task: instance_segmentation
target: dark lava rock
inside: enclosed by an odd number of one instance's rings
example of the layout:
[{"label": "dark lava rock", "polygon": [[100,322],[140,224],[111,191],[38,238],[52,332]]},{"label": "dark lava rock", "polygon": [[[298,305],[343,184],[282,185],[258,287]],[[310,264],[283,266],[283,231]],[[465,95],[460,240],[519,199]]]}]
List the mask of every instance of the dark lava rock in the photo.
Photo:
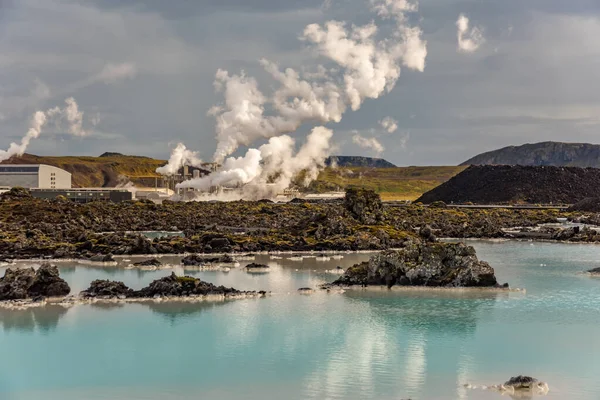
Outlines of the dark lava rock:
[{"label": "dark lava rock", "polygon": [[540,381],[532,377],[520,375],[516,377],[511,377],[508,381],[504,383],[504,386],[512,386],[515,390],[532,389]]},{"label": "dark lava rock", "polygon": [[488,263],[478,260],[474,248],[461,243],[419,243],[411,242],[403,249],[385,251],[372,257],[370,261],[355,265],[347,269],[343,276],[332,284],[337,285],[384,285],[391,287],[395,285],[410,286],[451,287],[499,287],[493,269]]},{"label": "dark lava rock", "polygon": [[84,291],[80,293],[80,296],[86,298],[120,298],[129,297],[133,294],[133,290],[127,287],[123,282],[104,280],[94,280],[91,284],[89,288]]},{"label": "dark lava rock", "polygon": [[250,263],[252,264],[249,264],[245,267],[247,271],[268,270],[271,268],[268,265],[255,263]]},{"label": "dark lava rock", "polygon": [[132,265],[136,266],[155,266],[157,267],[162,265],[161,261],[155,258],[153,258],[151,259],[146,260],[139,262],[137,262]]},{"label": "dark lava rock", "polygon": [[370,225],[376,224],[382,221],[383,215],[383,205],[380,196],[372,190],[354,188],[346,189],[346,194],[344,202],[345,207],[355,219],[363,224]]},{"label": "dark lava rock", "polygon": [[148,286],[134,293],[133,296],[140,298],[148,298],[169,296],[170,297],[178,297],[194,295],[207,295],[212,294],[229,295],[243,293],[235,289],[222,286],[216,286],[210,283],[204,282],[196,278],[186,276],[180,277],[172,273],[171,275],[154,281]]},{"label": "dark lava rock", "polygon": [[231,243],[230,243],[229,239],[223,237],[223,238],[212,238],[208,244],[213,250],[217,252],[220,251],[228,251],[230,248]]},{"label": "dark lava rock", "polygon": [[0,199],[3,200],[16,200],[27,199],[32,198],[31,193],[27,189],[20,187],[13,187],[8,191],[0,195]]},{"label": "dark lava rock", "polygon": [[478,166],[473,165],[441,185],[424,194],[415,201],[428,204],[438,201],[449,203],[502,204],[513,203],[572,204],[589,197],[597,197],[600,184],[600,169],[590,168],[543,166],[492,165]]},{"label": "dark lava rock", "polygon": [[3,278],[0,279],[0,301],[9,300],[16,300],[40,297],[54,297],[65,296],[70,293],[70,287],[64,280],[60,278],[58,268],[45,262],[36,272],[33,268],[23,269],[7,269]]},{"label": "dark lava rock", "polygon": [[425,227],[420,228],[419,233],[420,237],[424,240],[428,242],[435,242],[438,240],[437,239],[433,233],[431,227],[428,225],[423,226]]},{"label": "dark lava rock", "polygon": [[595,275],[600,275],[600,267],[598,268],[596,268],[588,271],[588,273]]},{"label": "dark lava rock", "polygon": [[566,211],[573,212],[579,211],[584,212],[596,212],[594,213],[600,212],[600,197],[588,197],[576,203]]},{"label": "dark lava rock", "polygon": [[229,255],[225,255],[214,257],[202,256],[197,254],[193,254],[183,258],[181,262],[185,266],[202,266],[207,264],[224,263],[222,264],[229,263],[233,263],[235,260]]},{"label": "dark lava rock", "polygon": [[112,254],[103,255],[99,254],[99,255],[92,256],[90,259],[90,261],[95,262],[115,262],[115,260]]}]

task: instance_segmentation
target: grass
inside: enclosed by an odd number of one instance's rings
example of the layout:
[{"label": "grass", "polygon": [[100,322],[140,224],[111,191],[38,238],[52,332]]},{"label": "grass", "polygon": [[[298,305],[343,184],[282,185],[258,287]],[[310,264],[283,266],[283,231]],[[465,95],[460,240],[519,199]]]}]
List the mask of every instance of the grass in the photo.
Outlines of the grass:
[{"label": "grass", "polygon": [[334,190],[342,190],[347,187],[362,187],[374,190],[381,195],[383,200],[414,200],[424,193],[438,186],[464,170],[467,166],[436,166],[432,167],[408,167],[386,168],[352,168],[326,169],[319,175],[318,179],[309,186],[308,191],[324,192]]}]

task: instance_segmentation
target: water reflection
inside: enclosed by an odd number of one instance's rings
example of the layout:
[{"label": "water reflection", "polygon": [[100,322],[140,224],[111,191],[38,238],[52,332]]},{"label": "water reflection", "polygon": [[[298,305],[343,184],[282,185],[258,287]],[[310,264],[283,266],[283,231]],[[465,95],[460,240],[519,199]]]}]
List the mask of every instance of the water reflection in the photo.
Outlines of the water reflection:
[{"label": "water reflection", "polygon": [[47,305],[43,307],[36,307],[23,310],[13,310],[0,308],[0,326],[2,326],[4,332],[16,331],[25,332],[37,330],[46,333],[55,330],[60,319],[66,315],[70,308],[56,305]]}]

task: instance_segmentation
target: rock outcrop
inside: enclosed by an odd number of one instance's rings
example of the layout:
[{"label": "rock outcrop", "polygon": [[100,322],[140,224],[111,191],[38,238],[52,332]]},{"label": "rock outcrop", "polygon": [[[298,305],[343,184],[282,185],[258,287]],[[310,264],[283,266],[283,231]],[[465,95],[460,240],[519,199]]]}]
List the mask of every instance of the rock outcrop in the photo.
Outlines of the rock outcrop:
[{"label": "rock outcrop", "polygon": [[598,268],[596,268],[588,271],[589,274],[597,276],[600,276],[600,267]]},{"label": "rock outcrop", "polygon": [[252,264],[248,264],[245,268],[247,272],[252,272],[257,273],[268,272],[270,271],[270,267],[268,265],[255,263],[250,263]]},{"label": "rock outcrop", "polygon": [[30,299],[41,297],[56,297],[65,296],[70,293],[70,287],[64,280],[60,278],[58,268],[45,262],[37,271],[32,268],[24,269],[14,269],[8,268],[5,273],[4,277],[0,279],[0,301]]},{"label": "rock outcrop", "polygon": [[138,291],[134,292],[133,297],[143,298],[166,297],[181,297],[195,295],[224,295],[225,297],[244,293],[240,291],[232,288],[227,288],[223,286],[216,286],[210,283],[205,282],[199,279],[187,276],[180,277],[173,273],[171,275],[154,281],[144,288]]},{"label": "rock outcrop", "polygon": [[157,267],[162,266],[162,262],[159,260],[155,258],[151,258],[153,259],[150,259],[134,263],[133,265],[137,267]]},{"label": "rock outcrop", "polygon": [[233,263],[235,260],[229,255],[224,255],[216,257],[204,256],[197,254],[193,254],[183,258],[181,262],[185,266],[202,266],[208,264],[215,264],[217,263],[222,264]]},{"label": "rock outcrop", "polygon": [[478,260],[474,248],[461,243],[433,243],[411,242],[401,249],[385,251],[372,257],[369,262],[361,263],[347,269],[343,276],[336,280],[332,285],[345,286],[359,285],[363,286],[374,285],[385,285],[390,288],[395,285],[406,286],[451,287],[499,287],[493,268],[488,263]]},{"label": "rock outcrop", "polygon": [[380,196],[372,190],[364,189],[351,188],[346,190],[344,205],[345,207],[355,219],[363,224],[372,225],[380,223],[383,218],[383,205]]},{"label": "rock outcrop", "polygon": [[124,298],[133,296],[134,291],[128,287],[122,282],[103,280],[96,280],[91,283],[89,288],[80,293],[80,297],[85,298]]}]

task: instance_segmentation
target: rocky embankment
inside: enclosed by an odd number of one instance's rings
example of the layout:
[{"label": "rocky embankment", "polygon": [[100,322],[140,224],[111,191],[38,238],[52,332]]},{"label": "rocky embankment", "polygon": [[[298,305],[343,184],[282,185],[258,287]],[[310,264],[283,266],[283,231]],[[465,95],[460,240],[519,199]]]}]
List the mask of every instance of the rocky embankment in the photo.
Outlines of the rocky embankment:
[{"label": "rocky embankment", "polygon": [[[219,286],[188,276],[178,276],[173,273],[170,275],[153,281],[148,286],[138,290],[134,290],[128,287],[122,282],[103,280],[96,280],[91,283],[90,287],[75,297],[69,298],[70,302],[85,301],[114,300],[125,300],[140,301],[152,299],[194,299],[198,300],[211,299],[227,299],[265,296],[266,292],[245,291]],[[41,303],[47,298],[58,299],[66,299],[71,290],[69,286],[59,275],[58,267],[45,263],[37,271],[32,268],[14,269],[10,268],[6,270],[4,277],[0,278],[0,302],[4,302],[4,306]]]},{"label": "rocky embankment", "polygon": [[[512,237],[504,232],[503,228],[530,228],[543,223],[555,223],[559,217],[585,222],[600,223],[600,214],[580,212],[560,212],[556,210],[529,210],[497,209],[489,210],[447,208],[441,203],[428,207],[417,204],[398,207],[385,206],[374,192],[365,190],[349,190],[345,200],[337,203],[310,204],[302,201],[283,204],[268,202],[248,202],[212,203],[200,202],[180,203],[166,202],[162,205],[145,202],[126,202],[117,204],[100,202],[77,204],[64,199],[50,200],[32,199],[26,191],[13,190],[0,196],[0,259],[33,258],[76,258],[102,262],[112,262],[112,255],[172,254],[195,253],[252,253],[264,251],[337,251],[382,250],[402,247],[405,240],[415,237],[420,228],[428,223],[436,236],[463,238],[493,238]],[[181,231],[184,235],[147,239],[140,231]],[[596,242],[600,237],[596,232],[580,232],[565,240]],[[191,258],[185,262],[206,262]]]}]

